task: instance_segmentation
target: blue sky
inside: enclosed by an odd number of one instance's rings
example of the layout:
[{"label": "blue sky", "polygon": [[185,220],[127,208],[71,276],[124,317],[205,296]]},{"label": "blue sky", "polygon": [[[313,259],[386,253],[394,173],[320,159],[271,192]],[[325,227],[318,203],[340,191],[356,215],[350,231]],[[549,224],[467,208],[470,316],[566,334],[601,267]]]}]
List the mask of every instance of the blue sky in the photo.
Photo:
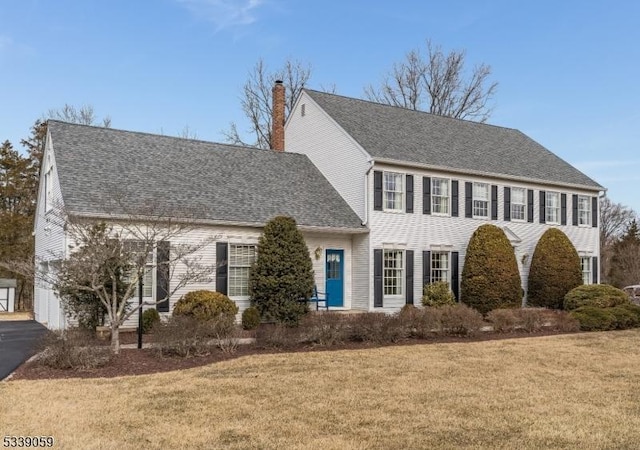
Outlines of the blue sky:
[{"label": "blue sky", "polygon": [[488,123],[519,129],[606,186],[612,199],[640,211],[640,82],[640,1],[517,1],[506,0],[410,1],[181,0],[2,0],[0,10],[0,141],[9,140],[17,147],[20,139],[28,135],[30,126],[49,109],[70,105],[92,104],[98,117],[111,116],[113,128],[177,135],[187,126],[202,140],[223,141],[222,131],[234,120],[242,131],[247,126],[238,102],[248,72],[260,57],[273,69],[289,58],[312,64],[311,89],[335,85],[339,94],[362,98],[365,85],[379,83],[384,73],[410,49],[423,46],[427,37],[447,50],[466,49],[469,66],[485,62],[493,67],[493,79],[499,83],[494,112]]}]

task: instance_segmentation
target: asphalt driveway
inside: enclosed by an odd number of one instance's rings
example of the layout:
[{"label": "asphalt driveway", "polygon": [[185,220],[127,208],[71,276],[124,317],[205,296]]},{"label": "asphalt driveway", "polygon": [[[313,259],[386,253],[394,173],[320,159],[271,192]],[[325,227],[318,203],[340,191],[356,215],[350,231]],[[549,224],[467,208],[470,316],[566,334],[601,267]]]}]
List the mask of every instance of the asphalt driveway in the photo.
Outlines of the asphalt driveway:
[{"label": "asphalt driveway", "polygon": [[21,364],[35,353],[35,345],[38,343],[39,337],[43,335],[46,330],[44,326],[33,320],[19,321],[0,321],[0,380],[4,379],[16,369]]}]

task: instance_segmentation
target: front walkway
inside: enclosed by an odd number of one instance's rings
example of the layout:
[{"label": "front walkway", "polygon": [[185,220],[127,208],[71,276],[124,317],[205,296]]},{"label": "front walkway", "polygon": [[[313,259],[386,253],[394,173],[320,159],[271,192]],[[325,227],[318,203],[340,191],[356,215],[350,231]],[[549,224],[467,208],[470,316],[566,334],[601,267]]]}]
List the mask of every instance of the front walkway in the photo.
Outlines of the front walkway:
[{"label": "front walkway", "polygon": [[38,342],[42,335],[45,333],[46,329],[43,325],[33,320],[4,320],[0,317],[0,381],[8,376],[20,365],[35,353]]}]

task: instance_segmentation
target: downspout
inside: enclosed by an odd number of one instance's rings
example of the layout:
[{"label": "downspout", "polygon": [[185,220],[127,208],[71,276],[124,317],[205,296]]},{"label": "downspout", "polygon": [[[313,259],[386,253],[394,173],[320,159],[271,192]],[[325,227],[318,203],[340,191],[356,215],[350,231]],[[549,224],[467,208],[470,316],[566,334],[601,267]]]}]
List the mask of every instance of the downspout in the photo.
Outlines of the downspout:
[{"label": "downspout", "polygon": [[365,199],[364,220],[360,223],[364,226],[368,226],[368,217],[369,199],[368,178],[369,174],[373,168],[374,164],[374,160],[368,160],[369,166],[365,174],[364,181]]}]

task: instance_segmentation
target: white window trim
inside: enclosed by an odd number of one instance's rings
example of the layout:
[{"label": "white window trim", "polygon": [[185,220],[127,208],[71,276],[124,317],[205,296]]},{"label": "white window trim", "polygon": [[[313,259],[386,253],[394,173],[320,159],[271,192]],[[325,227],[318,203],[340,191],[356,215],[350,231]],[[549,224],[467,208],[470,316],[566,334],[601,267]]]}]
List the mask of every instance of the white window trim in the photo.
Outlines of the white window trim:
[{"label": "white window trim", "polygon": [[[383,297],[391,299],[398,298],[404,298],[406,286],[405,287],[406,269],[406,250],[403,248],[383,248],[383,267],[382,278]],[[401,252],[401,263],[402,265],[400,269],[395,269],[400,271],[400,275],[398,278],[399,293],[393,294],[386,294],[385,283],[386,279],[385,274],[386,267],[385,266],[386,256],[387,252]]]},{"label": "white window trim", "polygon": [[[483,182],[472,182],[472,217],[478,219],[487,219],[490,217],[491,199],[490,184]],[[487,206],[486,209],[486,215],[477,215],[476,213],[475,202],[477,201],[486,202]],[[482,185],[486,187],[487,194],[486,199],[476,197],[476,186]]]},{"label": "white window trim", "polygon": [[[430,255],[430,259],[429,263],[430,267],[430,272],[429,272],[431,283],[434,283],[438,281],[446,281],[451,289],[452,284],[451,279],[452,274],[451,257],[451,251],[447,250],[438,250],[434,251],[432,250]],[[435,270],[441,271],[442,273],[443,269],[434,269],[434,256],[437,254],[447,254],[447,262],[448,266],[446,270],[447,274],[446,280],[435,280],[433,275]]]},{"label": "white window trim", "polygon": [[[513,186],[509,189],[511,189],[510,213],[510,217],[511,221],[516,222],[523,223],[527,222],[528,217],[527,216],[528,212],[527,201],[527,188]],[[513,208],[514,204],[521,204],[513,202],[513,194],[514,190],[523,190],[524,194],[523,204],[522,202],[524,213],[524,219],[514,219]]]},{"label": "white window trim", "polygon": [[[584,195],[578,195],[577,202],[578,200],[577,211],[578,216],[577,219],[578,226],[583,227],[591,227],[592,223],[591,197]],[[587,215],[588,219],[588,223],[580,223],[581,214],[580,216],[581,211],[585,211]],[[586,210],[580,210],[581,199],[586,199],[586,206],[587,206]]]},{"label": "white window trim", "polygon": [[[383,171],[383,187],[382,191],[383,211],[390,213],[405,213],[406,197],[406,174],[399,172],[387,171]],[[386,186],[385,179],[387,175],[399,175],[401,182],[401,187],[400,191],[391,191],[400,194],[400,204],[399,208],[387,208],[386,195],[387,191]]]},{"label": "white window trim", "polygon": [[248,293],[248,288],[249,278],[247,278],[247,295],[232,295],[231,290],[231,267],[248,267],[243,265],[241,266],[232,266],[231,261],[231,252],[233,246],[239,246],[254,247],[254,263],[257,256],[257,244],[254,242],[248,242],[244,241],[242,242],[231,242],[228,244],[228,248],[227,252],[228,256],[227,269],[227,292],[229,297],[238,300],[247,300],[251,297]]},{"label": "white window trim", "polygon": [[[444,177],[432,177],[430,189],[431,189],[431,214],[435,216],[441,216],[446,217],[451,216],[452,202],[451,179]],[[442,180],[447,182],[447,189],[448,195],[446,196],[447,200],[447,213],[435,212],[434,203],[434,197],[444,198],[438,194],[438,196],[434,195],[434,180]]]},{"label": "white window trim", "polygon": [[[584,255],[580,255],[581,269],[582,279],[584,284],[588,285],[593,284],[593,278],[592,267],[593,261],[591,256]],[[587,270],[584,270],[583,262],[586,260],[587,262]],[[589,282],[585,283],[585,275],[587,275],[588,273],[588,281]]]},{"label": "white window trim", "polygon": [[[553,225],[560,225],[561,221],[561,193],[557,191],[545,191],[545,223]],[[548,200],[551,194],[557,196],[557,206],[552,208],[557,210],[556,220],[549,220],[549,212],[551,208]]]}]

